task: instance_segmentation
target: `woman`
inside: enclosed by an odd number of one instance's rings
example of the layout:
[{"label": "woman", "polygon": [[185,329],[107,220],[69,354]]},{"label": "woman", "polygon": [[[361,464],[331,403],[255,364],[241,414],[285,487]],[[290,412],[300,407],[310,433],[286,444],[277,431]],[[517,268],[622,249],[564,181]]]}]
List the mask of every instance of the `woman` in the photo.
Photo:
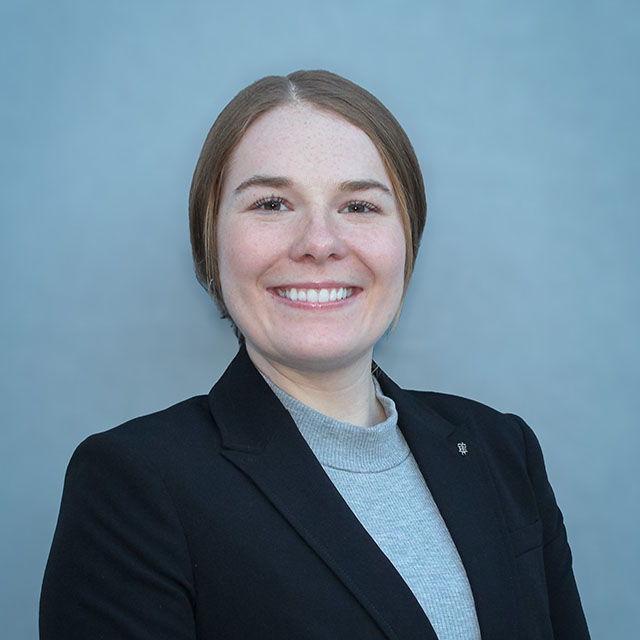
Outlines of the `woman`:
[{"label": "woman", "polygon": [[239,353],[207,397],[201,396],[87,439],[76,451],[68,468],[60,517],[44,581],[41,605],[41,638],[348,638],[441,639],[588,638],[561,516],[548,483],[536,437],[520,419],[458,397],[402,390],[372,364],[373,347],[398,315],[417,252],[426,212],[422,176],[410,142],[392,115],[367,91],[327,71],[300,71],[285,77],[266,77],[236,95],[212,126],[196,169],[189,203],[195,272],[233,324],[241,344]]}]

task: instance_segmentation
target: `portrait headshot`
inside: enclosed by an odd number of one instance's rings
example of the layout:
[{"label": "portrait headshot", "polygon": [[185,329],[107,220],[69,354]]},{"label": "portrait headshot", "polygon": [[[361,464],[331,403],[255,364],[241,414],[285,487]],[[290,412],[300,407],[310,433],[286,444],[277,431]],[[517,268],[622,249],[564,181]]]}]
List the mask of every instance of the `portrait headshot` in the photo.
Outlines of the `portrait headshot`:
[{"label": "portrait headshot", "polygon": [[150,3],[101,6],[69,0],[55,7],[40,1],[5,4],[4,45],[14,64],[5,65],[3,207],[3,447],[4,525],[2,604],[8,637],[48,640],[113,639],[578,640],[632,638],[640,568],[635,413],[639,380],[638,193],[636,189],[638,10],[633,3],[543,4],[341,3]]}]

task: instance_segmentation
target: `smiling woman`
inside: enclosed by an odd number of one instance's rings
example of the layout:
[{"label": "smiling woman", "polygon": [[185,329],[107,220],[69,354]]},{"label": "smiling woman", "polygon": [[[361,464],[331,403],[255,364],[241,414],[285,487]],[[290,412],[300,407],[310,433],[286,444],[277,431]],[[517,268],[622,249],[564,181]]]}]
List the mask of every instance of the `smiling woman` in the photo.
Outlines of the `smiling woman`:
[{"label": "smiling woman", "polygon": [[240,342],[239,353],[211,392],[87,439],[76,450],[68,469],[60,516],[44,580],[41,605],[42,639],[105,638],[293,638],[501,640],[520,638],[581,640],[589,637],[571,567],[571,556],[561,515],[548,482],[536,437],[522,420],[459,397],[403,390],[372,364],[373,347],[398,315],[415,260],[426,215],[423,181],[413,149],[400,125],[376,98],[350,81],[325,71],[299,71],[284,77],[265,77],[240,92],[221,113],[209,133],[195,171],[190,200],[191,235],[196,274],[233,325]]}]

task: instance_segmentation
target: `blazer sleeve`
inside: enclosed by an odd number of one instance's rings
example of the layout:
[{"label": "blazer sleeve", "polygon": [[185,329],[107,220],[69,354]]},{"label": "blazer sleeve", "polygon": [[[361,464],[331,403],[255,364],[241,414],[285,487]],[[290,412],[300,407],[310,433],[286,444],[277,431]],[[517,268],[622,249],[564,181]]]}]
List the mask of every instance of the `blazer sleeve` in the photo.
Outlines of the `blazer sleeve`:
[{"label": "blazer sleeve", "polygon": [[525,440],[528,473],[534,490],[543,527],[543,546],[544,566],[551,619],[555,640],[589,640],[590,636],[581,603],[572,568],[572,557],[561,512],[557,505],[552,489],[548,480],[542,452],[537,439],[530,427],[519,416],[512,416],[520,425]]},{"label": "blazer sleeve", "polygon": [[175,507],[159,471],[108,432],[87,438],[76,450],[67,469],[60,513],[43,583],[40,606],[40,640],[110,639],[147,640],[192,640],[196,637],[193,607],[193,579],[187,544]]}]

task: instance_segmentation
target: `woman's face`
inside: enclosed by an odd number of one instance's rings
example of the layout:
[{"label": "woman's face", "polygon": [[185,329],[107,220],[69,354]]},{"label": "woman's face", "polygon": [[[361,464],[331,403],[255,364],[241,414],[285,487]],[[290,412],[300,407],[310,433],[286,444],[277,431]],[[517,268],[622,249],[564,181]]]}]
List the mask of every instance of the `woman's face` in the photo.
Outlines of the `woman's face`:
[{"label": "woman's face", "polygon": [[250,355],[300,370],[326,371],[370,360],[374,343],[383,335],[399,307],[404,287],[405,241],[402,222],[390,181],[377,148],[363,131],[335,114],[300,104],[276,108],[257,119],[247,130],[228,162],[220,203],[217,244],[223,298],[231,317],[244,335]]}]

